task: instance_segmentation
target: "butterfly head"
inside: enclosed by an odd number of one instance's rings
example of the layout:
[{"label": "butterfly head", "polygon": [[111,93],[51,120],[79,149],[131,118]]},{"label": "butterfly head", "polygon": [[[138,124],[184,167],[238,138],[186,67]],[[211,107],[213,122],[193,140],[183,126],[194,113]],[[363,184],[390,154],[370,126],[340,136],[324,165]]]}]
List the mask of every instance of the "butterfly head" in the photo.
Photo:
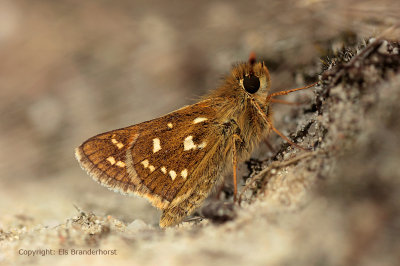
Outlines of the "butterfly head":
[{"label": "butterfly head", "polygon": [[247,93],[255,97],[259,95],[262,95],[266,97],[269,91],[270,87],[270,78],[268,70],[264,64],[264,62],[259,62],[252,64],[243,64],[243,71],[237,78],[238,81],[242,89]]},{"label": "butterfly head", "polygon": [[260,106],[264,106],[267,104],[266,101],[270,88],[270,77],[269,72],[267,68],[263,62],[256,62],[254,54],[251,54],[248,62],[240,64],[233,68],[231,74],[234,78],[239,89],[239,93],[244,95],[247,98],[251,98],[255,100]]},{"label": "butterfly head", "polygon": [[[231,71],[230,75],[227,76],[223,85],[216,90],[212,91],[208,96],[208,98],[218,98],[231,99],[236,102],[235,109],[239,112],[248,105],[241,104],[247,102],[257,103],[258,107],[265,111],[268,105],[267,99],[270,89],[270,77],[269,72],[264,62],[257,62],[253,53],[251,54],[248,62],[240,63],[234,66]],[[232,104],[228,107],[232,108]]]}]

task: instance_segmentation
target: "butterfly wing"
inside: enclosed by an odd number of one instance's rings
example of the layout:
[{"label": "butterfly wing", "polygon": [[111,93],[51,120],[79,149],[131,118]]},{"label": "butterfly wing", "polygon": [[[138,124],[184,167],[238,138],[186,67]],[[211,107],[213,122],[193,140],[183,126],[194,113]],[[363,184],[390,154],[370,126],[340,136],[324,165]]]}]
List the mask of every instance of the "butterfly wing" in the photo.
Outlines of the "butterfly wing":
[{"label": "butterfly wing", "polygon": [[[136,125],[100,134],[89,139],[76,149],[76,157],[82,166],[96,181],[112,190],[128,194],[134,194],[145,197],[156,207],[164,210],[178,205],[195,193],[199,183],[205,172],[198,169],[203,167],[221,145],[220,141],[215,135],[219,124],[214,120],[216,109],[209,101],[205,100],[196,104],[185,107],[162,117]],[[202,194],[208,194],[210,187],[207,192]]]}]

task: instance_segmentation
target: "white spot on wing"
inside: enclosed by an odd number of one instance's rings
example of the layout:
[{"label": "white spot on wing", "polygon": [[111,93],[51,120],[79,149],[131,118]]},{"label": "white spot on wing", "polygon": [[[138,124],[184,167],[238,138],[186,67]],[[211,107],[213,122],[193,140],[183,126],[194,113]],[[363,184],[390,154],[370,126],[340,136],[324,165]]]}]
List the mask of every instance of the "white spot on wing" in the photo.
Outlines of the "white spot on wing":
[{"label": "white spot on wing", "polygon": [[118,148],[119,149],[123,148],[124,146],[125,145],[120,142],[119,141],[116,145]]},{"label": "white spot on wing", "polygon": [[198,117],[193,120],[193,124],[195,124],[203,122],[209,119],[206,118],[204,117]]},{"label": "white spot on wing", "polygon": [[187,177],[188,173],[187,169],[185,169],[181,171],[181,175],[185,180]]},{"label": "white spot on wing", "polygon": [[207,143],[205,140],[203,143],[202,141],[202,143],[198,145],[198,149],[202,149],[206,147]]},{"label": "white spot on wing", "polygon": [[165,174],[167,174],[167,170],[163,165],[163,168],[162,166],[160,170]]},{"label": "white spot on wing", "polygon": [[170,173],[169,174],[172,180],[174,180],[176,177],[176,172],[172,170],[168,172]]},{"label": "white spot on wing", "polygon": [[145,167],[143,168],[147,168],[149,166],[149,162],[147,159],[141,162],[141,164]]},{"label": "white spot on wing", "polygon": [[120,149],[124,147],[124,144],[120,142],[118,142],[114,137],[113,139],[112,137],[111,142],[119,148],[117,149]]},{"label": "white spot on wing", "polygon": [[150,172],[153,172],[155,169],[156,168],[152,165],[149,166]]},{"label": "white spot on wing", "polygon": [[159,151],[160,149],[161,151],[160,139],[158,138],[154,138],[153,141],[153,153],[155,153]]},{"label": "white spot on wing", "polygon": [[173,128],[173,124],[171,123],[169,123],[167,124],[168,128]]},{"label": "white spot on wing", "polygon": [[125,167],[125,163],[121,161],[119,161],[115,164],[118,166],[122,168]]},{"label": "white spot on wing", "polygon": [[115,158],[112,156],[111,156],[106,159],[106,160],[110,162],[111,165],[114,165],[116,162]]},{"label": "white spot on wing", "polygon": [[184,145],[184,151],[190,150],[191,149],[195,149],[197,147],[194,143],[193,140],[193,136],[190,136],[186,137],[183,143]]}]

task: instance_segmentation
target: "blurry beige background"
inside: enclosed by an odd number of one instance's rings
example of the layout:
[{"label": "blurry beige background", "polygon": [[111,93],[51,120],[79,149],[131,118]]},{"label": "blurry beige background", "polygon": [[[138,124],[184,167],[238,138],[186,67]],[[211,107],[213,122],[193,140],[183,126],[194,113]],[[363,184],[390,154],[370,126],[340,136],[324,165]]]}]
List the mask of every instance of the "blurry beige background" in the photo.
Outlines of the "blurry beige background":
[{"label": "blurry beige background", "polygon": [[148,1],[124,1],[22,0],[8,1],[0,0],[0,223],[0,229],[7,230],[27,221],[31,224],[55,225],[76,214],[73,204],[101,214],[111,214],[126,222],[139,218],[149,223],[157,223],[158,212],[143,200],[126,197],[113,193],[93,182],[79,166],[74,157],[74,148],[87,138],[104,131],[129,125],[151,119],[193,102],[201,95],[217,86],[221,77],[228,72],[233,63],[246,60],[251,50],[266,61],[271,71],[273,88],[282,89],[304,85],[303,75],[315,75],[315,69],[309,70],[305,66],[315,64],[327,46],[340,45],[341,36],[355,35],[358,39],[373,36],[398,21],[399,5],[397,1],[309,1]]}]

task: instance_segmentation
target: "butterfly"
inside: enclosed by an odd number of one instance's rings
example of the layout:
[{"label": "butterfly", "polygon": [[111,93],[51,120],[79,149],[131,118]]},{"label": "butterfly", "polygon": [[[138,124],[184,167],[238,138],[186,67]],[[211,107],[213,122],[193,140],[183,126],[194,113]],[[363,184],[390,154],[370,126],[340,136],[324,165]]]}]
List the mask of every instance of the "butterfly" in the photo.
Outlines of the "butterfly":
[{"label": "butterfly", "polygon": [[154,206],[162,210],[160,227],[176,225],[198,208],[216,186],[223,181],[223,177],[228,170],[233,169],[235,192],[235,197],[237,192],[236,175],[237,162],[247,159],[256,145],[273,130],[292,145],[298,146],[273,127],[270,103],[276,101],[273,97],[308,88],[315,85],[270,94],[270,75],[264,62],[257,62],[253,53],[248,62],[236,64],[221,85],[197,102],[155,119],[127,127],[109,131],[90,138],[76,148],[75,155],[81,166],[95,180],[105,187],[124,194],[133,194],[144,197]]}]

